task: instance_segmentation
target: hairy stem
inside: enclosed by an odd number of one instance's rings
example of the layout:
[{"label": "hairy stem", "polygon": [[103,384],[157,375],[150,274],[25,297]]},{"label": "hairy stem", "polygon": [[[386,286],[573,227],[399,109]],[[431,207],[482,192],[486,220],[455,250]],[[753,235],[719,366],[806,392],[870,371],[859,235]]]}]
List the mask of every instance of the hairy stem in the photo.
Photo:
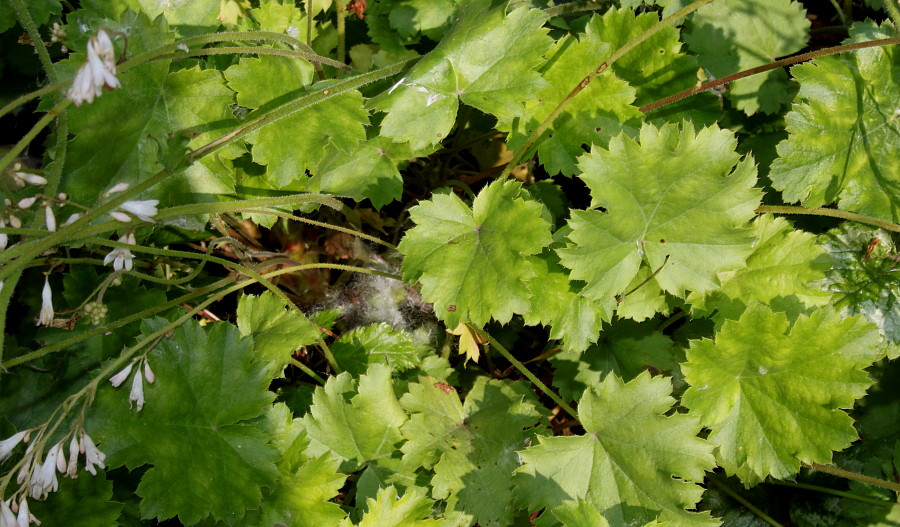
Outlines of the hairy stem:
[{"label": "hairy stem", "polygon": [[564,400],[558,395],[552,391],[523,364],[518,360],[495,339],[485,331],[470,324],[467,324],[471,331],[476,333],[488,342],[502,355],[521,373],[532,382],[535,386],[549,397],[555,402],[574,419],[578,419],[577,412]]},{"label": "hairy stem", "polygon": [[879,479],[834,467],[816,463],[804,464],[804,466],[820,472],[870,485],[890,490],[894,492],[900,492],[900,484]]},{"label": "hairy stem", "polygon": [[860,49],[900,44],[900,38],[890,38],[831,47],[783,59],[767,64],[739,72],[692,87],[641,107],[640,112],[648,113],[662,107],[707,90],[725,85],[736,80],[801,62],[822,56],[832,55],[838,53]]},{"label": "hairy stem", "polygon": [[795,214],[802,215],[811,215],[833,217],[871,225],[895,232],[900,232],[900,225],[879,219],[850,212],[835,209],[821,208],[809,208],[797,206],[761,206],[756,209],[757,213]]},{"label": "hairy stem", "polygon": [[801,483],[797,483],[790,481],[782,481],[776,480],[770,482],[776,485],[803,489],[833,495],[889,509],[896,503],[886,500],[880,500],[857,495],[852,493],[828,488],[816,485]]},{"label": "hairy stem", "polygon": [[593,71],[589,74],[571,91],[560,102],[549,115],[535,130],[515,153],[500,176],[501,179],[509,177],[516,166],[523,157],[549,128],[555,120],[576,96],[588,86],[590,82],[617,61],[645,41],[660,31],[670,26],[685,16],[714,0],[695,0],[694,2],[670,16],[662,20],[639,35],[614,52]]},{"label": "hairy stem", "polygon": [[769,516],[742,496],[736,492],[715,476],[707,478],[718,488],[768,524],[774,527],[783,527],[781,524]]}]

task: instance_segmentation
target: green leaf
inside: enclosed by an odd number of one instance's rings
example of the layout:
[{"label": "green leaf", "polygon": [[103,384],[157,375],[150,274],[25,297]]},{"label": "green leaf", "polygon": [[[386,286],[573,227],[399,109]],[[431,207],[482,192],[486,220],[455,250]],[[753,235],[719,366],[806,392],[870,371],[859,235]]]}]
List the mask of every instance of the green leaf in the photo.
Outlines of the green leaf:
[{"label": "green leaf", "polygon": [[[125,182],[133,185],[162,169],[165,157],[186,155],[183,150],[166,151],[171,139],[181,134],[193,134],[189,129],[213,122],[231,122],[228,106],[233,103],[233,96],[225,86],[221,74],[214,70],[196,67],[169,73],[168,61],[156,61],[130,70],[119,76],[122,87],[104,94],[92,103],[69,109],[71,131],[75,136],[68,148],[62,187],[72,200],[85,205],[95,206],[105,191],[116,183]],[[161,206],[217,200],[215,193],[230,190],[225,179],[210,175],[209,170],[202,170],[203,165],[196,165],[141,196],[161,199]],[[217,136],[211,132],[205,132],[194,138],[187,146],[197,147]],[[83,59],[79,56],[68,59],[79,64]],[[146,28],[149,33],[160,28]]]},{"label": "green leaf", "polygon": [[609,527],[610,525],[594,505],[586,501],[580,500],[568,502],[555,508],[550,512],[566,527]]},{"label": "green leaf", "polygon": [[[136,493],[142,498],[141,517],[165,519],[177,516],[186,525],[192,525],[207,517],[232,523],[241,518],[246,510],[257,508],[262,498],[261,487],[272,485],[277,477],[276,456],[265,435],[249,420],[257,417],[269,406],[274,396],[267,390],[272,378],[264,373],[265,365],[254,361],[250,341],[240,337],[235,327],[223,322],[205,328],[191,322],[178,327],[171,338],[165,338],[150,352],[149,361],[157,377],[153,385],[144,381],[145,405],[139,413],[129,408],[127,386],[116,389],[108,385],[99,390],[90,429],[95,430],[110,468],[125,466],[132,470],[146,464],[153,466],[143,474]],[[146,324],[145,334],[162,327],[167,321],[155,319]]]},{"label": "green leaf", "polygon": [[795,296],[808,306],[823,305],[831,296],[814,283],[822,280],[831,264],[823,246],[816,243],[816,237],[809,233],[793,229],[787,220],[769,215],[761,215],[754,220],[753,225],[757,240],[747,261],[746,267],[739,270],[720,274],[719,278],[724,285],[706,298],[693,294],[688,299],[695,311],[704,315],[716,310],[730,318],[737,319],[745,306],[756,301],[767,305],[777,297]]},{"label": "green leaf", "polygon": [[545,324],[550,327],[550,338],[562,340],[564,348],[578,352],[584,350],[599,337],[603,321],[609,321],[611,312],[614,306],[612,302],[601,303],[587,298],[577,293],[581,286],[569,280],[569,272],[559,265],[557,256],[548,250],[534,261],[535,276],[529,280],[528,286],[532,294],[531,310],[524,314],[525,323],[529,325]]},{"label": "green leaf", "polygon": [[597,508],[611,525],[641,525],[657,518],[673,521],[680,525],[718,525],[709,515],[686,512],[699,501],[703,490],[698,484],[703,480],[705,471],[714,468],[713,446],[696,436],[700,430],[699,418],[680,414],[667,415],[675,401],[670,395],[672,387],[668,379],[643,373],[626,384],[617,375],[609,375],[596,389],[585,392],[578,406],[578,415],[587,435],[562,437],[542,437],[539,444],[519,452],[524,464],[515,475],[521,500],[533,510],[557,507],[570,500],[584,500]]},{"label": "green leaf", "polygon": [[551,356],[550,361],[554,368],[553,385],[558,388],[561,396],[568,400],[578,400],[588,387],[597,386],[607,374],[614,373],[628,382],[643,371],[668,372],[674,370],[676,354],[672,340],[662,333],[654,330],[653,326],[625,320],[618,320],[603,330],[599,344],[590,346],[583,354],[571,349],[566,349]]},{"label": "green leaf", "polygon": [[537,402],[526,385],[478,377],[463,406],[455,389],[434,379],[422,377],[419,382],[409,385],[409,392],[401,398],[401,405],[412,415],[401,430],[407,441],[401,448],[404,454],[403,461],[409,466],[433,469],[432,497],[447,500],[447,510],[463,513],[470,523],[476,522],[483,526],[504,526],[513,524],[513,490],[510,477],[519,464],[516,450],[527,440],[534,437],[535,427],[541,416],[535,408]]},{"label": "green leaf", "polygon": [[402,196],[403,179],[398,168],[399,163],[414,157],[406,144],[393,143],[386,137],[377,137],[361,144],[350,152],[344,152],[335,147],[330,147],[324,160],[312,171],[314,175],[308,185],[309,192],[321,192],[349,197],[357,201],[369,199],[377,210]]},{"label": "green leaf", "polygon": [[[49,21],[52,14],[61,14],[61,0],[29,0],[26,4],[30,15],[34,21],[39,26],[45,24]],[[12,2],[0,3],[0,32],[4,32],[15,26],[18,21],[17,13]]]},{"label": "green leaf", "polygon": [[[368,114],[363,108],[362,95],[354,90],[322,101],[314,105],[293,113],[247,136],[247,142],[252,144],[253,161],[267,168],[266,178],[278,189],[298,180],[306,180],[306,171],[322,162],[326,154],[326,147],[330,145],[344,152],[351,152],[365,137],[364,126],[368,124]],[[258,58],[242,59],[239,64],[230,67],[224,73],[230,88],[237,93],[237,104],[265,112],[270,111],[279,105],[306,94],[304,87],[312,82],[313,70],[311,64],[303,60],[272,56],[262,56]],[[266,83],[260,83],[260,79],[266,79]]]},{"label": "green leaf", "polygon": [[[895,45],[858,50],[852,53],[818,58],[810,63],[793,67],[790,72],[800,84],[800,91],[787,118],[788,139],[778,145],[779,158],[773,163],[770,176],[775,188],[782,191],[785,201],[799,202],[808,207],[818,207],[837,201],[840,208],[896,222],[900,221],[900,173],[896,168],[900,163],[900,126],[897,113],[897,88],[900,83],[900,52]],[[869,22],[855,25],[850,34],[858,37],[864,33],[875,38],[895,36],[893,26],[886,22],[878,29]]]},{"label": "green leaf", "polygon": [[136,0],[143,12],[153,20],[162,14],[170,25],[179,26],[179,31],[183,36],[206,33],[219,27],[220,23],[218,19],[221,5],[221,0],[192,0],[188,2],[161,2],[157,0]]},{"label": "green leaf", "polygon": [[505,15],[505,6],[486,11],[482,2],[470,2],[460,9],[457,23],[432,52],[425,56],[376,103],[376,109],[387,113],[382,123],[381,134],[397,142],[409,142],[414,152],[436,144],[448,135],[455,121],[460,102],[496,116],[502,121],[509,121],[521,114],[522,103],[534,98],[544,83],[535,71],[550,43],[543,25],[547,18],[542,11],[522,7]]},{"label": "green leaf", "polygon": [[114,527],[120,525],[117,521],[124,505],[113,500],[113,482],[106,479],[105,474],[101,471],[95,476],[82,471],[77,479],[64,478],[59,474],[59,490],[50,494],[46,501],[29,500],[29,510],[41,522],[41,527]]},{"label": "green leaf", "polygon": [[900,282],[896,278],[898,263],[898,253],[889,232],[877,229],[869,229],[853,223],[847,223],[821,236],[820,240],[832,261],[831,267],[821,285],[834,296],[834,305],[849,314],[862,314],[868,320],[877,325],[889,355],[893,359],[900,355]]},{"label": "green leaf", "polygon": [[260,296],[248,295],[242,296],[237,306],[237,326],[243,336],[252,337],[255,351],[260,355],[259,359],[265,362],[274,375],[280,375],[286,365],[290,362],[291,352],[305,346],[313,344],[319,339],[321,332],[302,312],[284,305],[282,301],[271,292],[267,291]]},{"label": "green leaf", "polygon": [[876,345],[878,337],[874,327],[859,317],[841,318],[831,309],[823,308],[799,317],[792,327],[783,313],[774,313],[766,306],[755,304],[747,309],[738,321],[726,321],[714,340],[692,341],[682,368],[689,387],[681,402],[701,419],[704,426],[712,430],[709,440],[718,446],[717,461],[729,474],[736,474],[748,487],[771,475],[779,479],[790,477],[798,471],[801,463],[829,463],[833,451],[845,448],[858,438],[851,419],[844,410],[852,407],[871,383],[863,369],[881,357]]},{"label": "green leaf", "polygon": [[439,41],[442,35],[436,31],[447,25],[451,21],[457,10],[457,0],[399,0],[392,3],[389,19],[391,27],[397,30],[403,38],[412,38],[420,33],[424,33],[434,40]]},{"label": "green leaf", "polygon": [[665,292],[684,297],[687,290],[703,293],[718,286],[717,273],[740,268],[751,249],[751,234],[745,223],[752,218],[760,199],[760,192],[753,188],[756,172],[751,159],[739,161],[733,134],[715,127],[701,129],[695,137],[693,125],[685,121],[682,130],[672,124],[658,129],[646,123],[640,132],[640,144],[622,134],[612,139],[608,150],[598,149],[580,158],[581,177],[591,190],[592,206],[606,210],[573,211],[569,224],[572,228],[569,246],[558,250],[562,264],[572,270],[571,278],[588,282],[581,294],[589,298],[606,301],[624,292],[643,266],[657,273],[653,279]]},{"label": "green leaf", "polygon": [[313,397],[313,404],[309,413],[303,419],[310,437],[323,445],[340,458],[354,461],[358,464],[384,457],[391,457],[402,438],[399,428],[408,418],[396,399],[391,381],[391,371],[386,365],[372,364],[365,375],[360,376],[357,383],[348,372],[329,378],[324,387],[317,387]]},{"label": "green leaf", "polygon": [[336,360],[343,370],[356,376],[364,374],[370,364],[385,364],[393,371],[398,372],[417,367],[422,361],[423,356],[427,349],[415,340],[412,334],[385,323],[378,323],[354,329],[342,335],[340,339],[332,344],[331,349]]},{"label": "green leaf", "polygon": [[410,216],[417,226],[407,232],[398,248],[405,256],[403,263],[403,279],[410,283],[420,282],[423,299],[434,304],[435,314],[453,329],[463,320],[481,327],[492,318],[502,323],[509,321],[513,314],[528,312],[530,293],[524,282],[535,275],[530,255],[539,253],[551,240],[549,225],[541,216],[542,206],[527,193],[518,182],[497,180],[482,190],[475,199],[471,209],[454,194],[437,195],[411,209]]},{"label": "green leaf", "polygon": [[[701,64],[714,76],[718,78],[775,61],[777,58],[795,53],[806,46],[810,24],[802,4],[790,0],[721,0],[696,10],[684,38],[686,43],[699,55]],[[776,113],[791,99],[791,88],[786,74],[781,68],[767,73],[754,75],[734,82],[728,92],[728,97],[736,107],[751,115],[757,112]]]},{"label": "green leaf", "polygon": [[[576,158],[583,154],[583,145],[606,145],[611,137],[623,130],[634,133],[642,117],[641,112],[631,104],[635,98],[635,90],[608,70],[594,79],[574,98],[537,143],[538,152],[542,164],[549,174],[561,173],[570,176],[576,173]],[[559,40],[545,55],[547,62],[542,74],[548,85],[526,104],[525,117],[514,115],[505,121],[501,119],[501,129],[511,130],[507,145],[512,150],[518,150],[532,133],[581,80],[591,73],[612,50],[610,44],[601,38],[603,19],[596,15],[588,24],[586,31],[580,38],[569,36]]]},{"label": "green leaf", "polygon": [[335,525],[346,516],[340,506],[330,500],[336,496],[347,477],[339,472],[339,462],[326,453],[305,463],[295,472],[281,477],[273,494],[266,499],[262,506],[261,520],[254,525],[274,525],[281,524],[287,527],[316,527],[328,525]]},{"label": "green leaf", "polygon": [[[368,498],[368,510],[361,520],[357,525],[361,527],[439,527],[446,524],[441,520],[427,518],[432,514],[433,502],[429,499],[418,489],[409,490],[402,498],[398,498],[396,489],[392,486],[380,490],[375,499]],[[347,519],[339,525],[343,527],[352,527],[352,523]]]}]

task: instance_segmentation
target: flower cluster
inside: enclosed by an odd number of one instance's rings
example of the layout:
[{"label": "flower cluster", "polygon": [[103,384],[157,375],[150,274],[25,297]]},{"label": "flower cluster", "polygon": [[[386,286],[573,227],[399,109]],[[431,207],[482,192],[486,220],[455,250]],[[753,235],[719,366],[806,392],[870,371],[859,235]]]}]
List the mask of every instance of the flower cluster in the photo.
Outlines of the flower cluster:
[{"label": "flower cluster", "polygon": [[[25,451],[24,458],[17,476],[17,483],[27,490],[27,496],[23,495],[20,501],[14,502],[12,498],[0,502],[0,527],[28,527],[29,523],[41,524],[29,511],[27,497],[40,500],[46,498],[50,492],[58,491],[58,481],[57,472],[73,478],[77,478],[78,459],[81,454],[85,455],[85,470],[96,476],[96,468],[105,468],[104,461],[106,456],[100,451],[87,433],[83,430],[73,433],[69,446],[68,458],[66,458],[63,441],[54,444],[47,452],[42,461],[32,442]],[[28,442],[32,429],[19,432],[0,442],[0,461],[8,457],[21,442]]]},{"label": "flower cluster", "polygon": [[109,379],[113,387],[118,387],[124,383],[130,375],[136,363],[137,365],[136,372],[133,378],[129,398],[129,407],[134,403],[135,410],[139,412],[142,409],[144,402],[143,382],[145,378],[148,383],[152,384],[155,380],[155,375],[150,366],[148,360],[145,358],[133,361],[112,377]]},{"label": "flower cluster", "polygon": [[111,39],[102,28],[97,34],[90,39],[87,48],[87,60],[78,71],[72,85],[66,95],[76,106],[80,106],[85,101],[89,103],[102,94],[103,89],[111,90],[119,87],[120,83],[116,76],[115,52]]}]

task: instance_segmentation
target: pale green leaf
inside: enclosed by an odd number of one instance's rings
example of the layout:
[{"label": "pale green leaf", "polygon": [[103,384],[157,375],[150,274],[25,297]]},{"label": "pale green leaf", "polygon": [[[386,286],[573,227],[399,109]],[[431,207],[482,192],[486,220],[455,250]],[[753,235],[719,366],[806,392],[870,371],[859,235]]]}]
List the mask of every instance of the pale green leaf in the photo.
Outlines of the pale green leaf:
[{"label": "pale green leaf", "polygon": [[524,384],[507,382],[479,377],[462,405],[456,390],[445,384],[423,376],[418,383],[409,384],[409,392],[401,398],[401,404],[412,416],[401,429],[407,441],[402,448],[404,462],[410,466],[422,466],[435,471],[431,482],[433,498],[447,500],[447,513],[454,511],[485,527],[511,525],[513,521],[513,490],[510,477],[519,464],[516,450],[527,440],[534,437],[535,426],[540,418],[533,395]]},{"label": "pale green leaf", "polygon": [[498,180],[482,190],[475,199],[471,209],[454,194],[439,194],[411,209],[410,215],[416,226],[407,232],[399,246],[400,252],[404,254],[403,277],[408,282],[420,282],[423,299],[434,304],[435,314],[453,329],[463,320],[481,326],[492,318],[501,322],[508,322],[514,313],[528,312],[530,293],[524,282],[535,274],[528,256],[539,253],[550,241],[549,223],[541,217],[542,206],[523,190],[521,184],[512,180]]},{"label": "pale green leaf", "polygon": [[791,327],[786,316],[758,303],[747,308],[739,321],[726,321],[714,340],[705,339],[692,342],[682,369],[689,387],[681,402],[712,431],[708,439],[718,446],[717,461],[729,474],[736,474],[748,486],[758,483],[766,477],[787,478],[798,472],[801,463],[829,463],[833,451],[844,449],[858,437],[846,412],[866,391],[871,382],[863,369],[881,357],[876,345],[878,338],[876,328],[859,317],[842,318],[829,308],[818,309],[809,316],[801,315]]},{"label": "pale green leaf", "polygon": [[331,349],[336,360],[343,370],[355,375],[362,375],[370,364],[386,364],[392,371],[399,372],[418,366],[427,350],[421,343],[417,342],[411,333],[398,329],[386,323],[379,323],[360,327],[343,334],[340,339],[332,344]]},{"label": "pale green leaf", "polygon": [[643,373],[626,384],[616,375],[610,375],[593,390],[586,391],[578,406],[578,417],[587,434],[579,436],[541,438],[540,443],[519,452],[524,464],[515,474],[520,500],[534,510],[541,508],[553,509],[571,500],[584,500],[597,508],[611,525],[641,525],[659,517],[676,521],[681,525],[718,525],[709,515],[688,512],[700,499],[703,490],[698,484],[714,465],[713,446],[697,436],[700,430],[699,419],[681,414],[667,415],[675,401],[671,396],[672,386],[668,379]]},{"label": "pale green leaf", "polygon": [[719,277],[724,285],[706,298],[693,294],[688,299],[695,311],[708,314],[715,310],[731,318],[738,318],[743,307],[755,301],[768,304],[778,297],[795,296],[807,306],[822,305],[832,296],[813,283],[822,280],[831,264],[824,248],[818,244],[814,235],[793,229],[787,220],[769,215],[761,215],[754,220],[753,227],[757,238],[745,268],[732,272],[722,273]]},{"label": "pale green leaf", "polygon": [[344,152],[332,146],[321,163],[311,171],[313,175],[307,187],[310,192],[321,192],[349,197],[357,201],[369,199],[377,210],[402,196],[403,180],[398,168],[399,163],[414,157],[406,144],[393,143],[385,137],[377,137],[360,144],[355,150]]},{"label": "pale green leaf", "polygon": [[282,301],[271,292],[267,291],[260,296],[248,295],[242,296],[237,306],[237,326],[243,336],[252,337],[255,351],[260,355],[259,360],[263,360],[275,374],[280,374],[285,366],[290,362],[291,352],[316,342],[321,334],[318,328],[308,320],[302,312],[284,305]]},{"label": "pale green leaf", "polygon": [[457,110],[461,102],[498,117],[501,121],[508,121],[521,114],[522,103],[533,98],[544,83],[534,70],[551,42],[542,26],[547,18],[540,10],[520,8],[506,14],[504,6],[488,10],[478,2],[469,2],[460,11],[456,24],[432,52],[425,56],[377,102],[376,109],[387,113],[382,123],[382,134],[397,142],[409,142],[414,152],[436,144],[448,135],[456,119]]},{"label": "pale green leaf", "polygon": [[591,190],[593,210],[572,211],[570,245],[558,250],[563,265],[571,269],[571,278],[588,282],[581,293],[590,298],[607,301],[625,292],[644,266],[657,274],[651,279],[664,291],[683,298],[686,290],[705,292],[718,286],[717,273],[740,268],[751,249],[752,235],[745,223],[752,218],[760,199],[760,192],[753,188],[756,172],[751,160],[738,161],[733,134],[715,127],[702,129],[695,135],[693,125],[685,121],[682,129],[674,125],[665,125],[660,129],[645,124],[640,133],[640,143],[622,135],[611,139],[609,150],[597,149],[580,159],[581,177]]},{"label": "pale green leaf", "polygon": [[[635,89],[608,71],[594,79],[567,106],[537,143],[537,148],[541,163],[549,174],[563,173],[570,176],[576,173],[576,158],[583,153],[583,145],[606,145],[611,137],[624,130],[633,135],[643,115],[631,104],[635,98]],[[561,38],[545,55],[547,62],[541,73],[548,85],[527,103],[524,116],[513,115],[507,120],[501,120],[500,128],[510,130],[508,141],[510,150],[518,150],[532,133],[579,82],[595,69],[614,49],[600,35],[604,20],[596,15],[588,24],[584,35]]]},{"label": "pale green leaf", "polygon": [[[800,90],[787,118],[788,139],[778,145],[779,158],[772,164],[770,176],[774,187],[782,192],[786,202],[799,202],[808,207],[818,207],[837,201],[839,208],[896,222],[900,221],[900,125],[898,89],[900,85],[900,53],[896,45],[858,50],[852,53],[822,57],[811,62],[793,67],[790,72],[800,84]],[[863,33],[878,38],[896,35],[892,26],[886,22],[879,28],[869,22],[855,25],[851,35]]]},{"label": "pale green leaf", "polygon": [[551,510],[552,514],[562,523],[564,527],[609,527],[610,525],[593,504],[583,500],[565,502],[564,504]]},{"label": "pale green leaf", "polygon": [[[698,9],[692,18],[684,40],[700,58],[700,62],[714,77],[718,78],[772,62],[783,56],[793,54],[806,46],[810,24],[803,6],[792,0],[721,0]],[[775,113],[791,99],[791,88],[786,74],[781,68],[738,80],[732,83],[727,96],[736,107],[751,115],[757,112]]]},{"label": "pale green leaf", "polygon": [[[380,490],[375,499],[369,498],[368,503],[368,509],[357,527],[439,527],[446,524],[441,520],[428,518],[432,514],[433,502],[417,489],[410,490],[400,499],[397,494],[397,490],[392,486]],[[349,527],[353,525],[348,519],[341,523],[341,527]]]},{"label": "pale green leaf", "polygon": [[[274,396],[267,390],[272,377],[265,373],[265,364],[254,362],[250,339],[242,339],[233,325],[217,323],[205,329],[191,322],[178,327],[172,337],[161,340],[148,355],[156,378],[153,384],[144,381],[145,404],[140,412],[129,408],[128,395],[129,382],[117,389],[106,384],[98,393],[92,416],[95,439],[99,440],[110,468],[125,466],[132,470],[143,465],[153,465],[143,475],[137,489],[143,517],[165,519],[177,516],[186,525],[192,525],[209,516],[216,520],[234,523],[249,509],[256,509],[262,499],[261,488],[271,486],[277,478],[276,454],[267,437],[249,420],[258,417],[270,404]],[[145,334],[160,327],[166,322],[156,318],[146,324]]]},{"label": "pale green leaf", "polygon": [[551,356],[550,361],[554,368],[553,385],[559,389],[559,394],[567,400],[578,400],[589,387],[598,385],[607,374],[614,373],[628,382],[643,371],[662,372],[669,372],[673,370],[678,356],[671,339],[662,333],[654,330],[652,325],[640,324],[626,320],[617,320],[614,324],[607,326],[601,334],[600,342],[587,348],[584,352],[566,349]]},{"label": "pale green leaf", "polygon": [[598,339],[603,321],[609,321],[614,305],[612,301],[603,303],[589,299],[579,294],[580,285],[570,281],[568,271],[559,265],[557,256],[552,251],[546,251],[534,261],[535,276],[529,280],[528,286],[532,293],[531,310],[524,314],[525,323],[529,325],[543,324],[550,327],[550,339],[561,339],[566,349],[581,352]]},{"label": "pale green leaf", "polygon": [[310,437],[322,444],[340,458],[354,461],[358,464],[392,455],[402,438],[399,429],[407,417],[397,400],[392,386],[390,369],[383,364],[372,364],[365,375],[360,376],[357,382],[348,372],[328,379],[324,387],[317,387],[313,397],[313,404],[309,412],[303,419]]},{"label": "pale green leaf", "polygon": [[[342,151],[349,152],[365,139],[364,126],[368,124],[368,114],[363,108],[362,96],[355,90],[328,99],[293,113],[247,136],[247,141],[253,145],[251,150],[254,162],[267,167],[266,179],[279,189],[296,181],[307,179],[306,171],[318,165],[326,156],[326,146],[330,145]],[[244,59],[224,72],[230,88],[237,93],[237,104],[263,112],[270,111],[279,105],[307,94],[305,87],[312,81],[313,67],[304,60],[273,56]]]}]

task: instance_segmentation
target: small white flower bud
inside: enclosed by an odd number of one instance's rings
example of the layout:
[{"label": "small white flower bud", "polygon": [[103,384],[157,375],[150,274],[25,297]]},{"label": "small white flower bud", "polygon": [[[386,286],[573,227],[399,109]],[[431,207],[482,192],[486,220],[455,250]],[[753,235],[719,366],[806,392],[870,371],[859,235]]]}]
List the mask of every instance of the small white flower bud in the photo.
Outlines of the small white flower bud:
[{"label": "small white flower bud", "polygon": [[77,478],[77,462],[80,451],[79,441],[77,439],[75,435],[73,435],[69,447],[69,456],[67,464],[67,475],[71,478]]},{"label": "small white flower bud", "polygon": [[49,278],[45,275],[45,284],[42,293],[42,304],[37,325],[41,325],[48,326],[52,325],[54,317],[54,310],[52,302],[52,291],[49,282]]},{"label": "small white flower bud", "polygon": [[108,214],[116,220],[123,223],[128,223],[132,221],[131,217],[124,213],[117,211],[112,211]]},{"label": "small white flower bud", "polygon": [[70,225],[76,221],[81,217],[81,213],[74,213],[63,223],[62,227],[66,227]]},{"label": "small white flower bud", "polygon": [[53,212],[51,204],[45,204],[45,223],[48,231],[53,232],[57,231],[57,225],[55,216]]},{"label": "small white flower bud", "polygon": [[19,172],[15,173],[20,177],[27,183],[33,185],[43,185],[47,184],[47,179],[37,174],[26,172]]},{"label": "small white flower bud", "polygon": [[34,204],[38,197],[34,196],[32,197],[24,198],[19,201],[17,205],[20,209],[28,209]]},{"label": "small white flower bud", "polygon": [[149,361],[145,360],[144,363],[144,375],[148,383],[152,384],[155,380],[155,375],[151,368],[150,369]]},{"label": "small white flower bud", "polygon": [[115,375],[109,379],[113,387],[118,387],[127,379],[131,372],[134,363],[130,363],[124,368]]},{"label": "small white flower bud", "polygon": [[22,225],[21,221],[17,216],[10,214],[9,218],[10,224],[11,227],[17,229],[22,227]]},{"label": "small white flower bud", "polygon": [[131,402],[135,402],[135,408],[137,412],[140,412],[144,404],[143,383],[143,377],[142,372],[138,369],[133,379],[131,391],[129,397],[129,406]]},{"label": "small white flower bud", "polygon": [[127,190],[130,186],[129,184],[124,182],[120,182],[115,185],[105,192],[103,196],[109,196],[109,195]]}]

